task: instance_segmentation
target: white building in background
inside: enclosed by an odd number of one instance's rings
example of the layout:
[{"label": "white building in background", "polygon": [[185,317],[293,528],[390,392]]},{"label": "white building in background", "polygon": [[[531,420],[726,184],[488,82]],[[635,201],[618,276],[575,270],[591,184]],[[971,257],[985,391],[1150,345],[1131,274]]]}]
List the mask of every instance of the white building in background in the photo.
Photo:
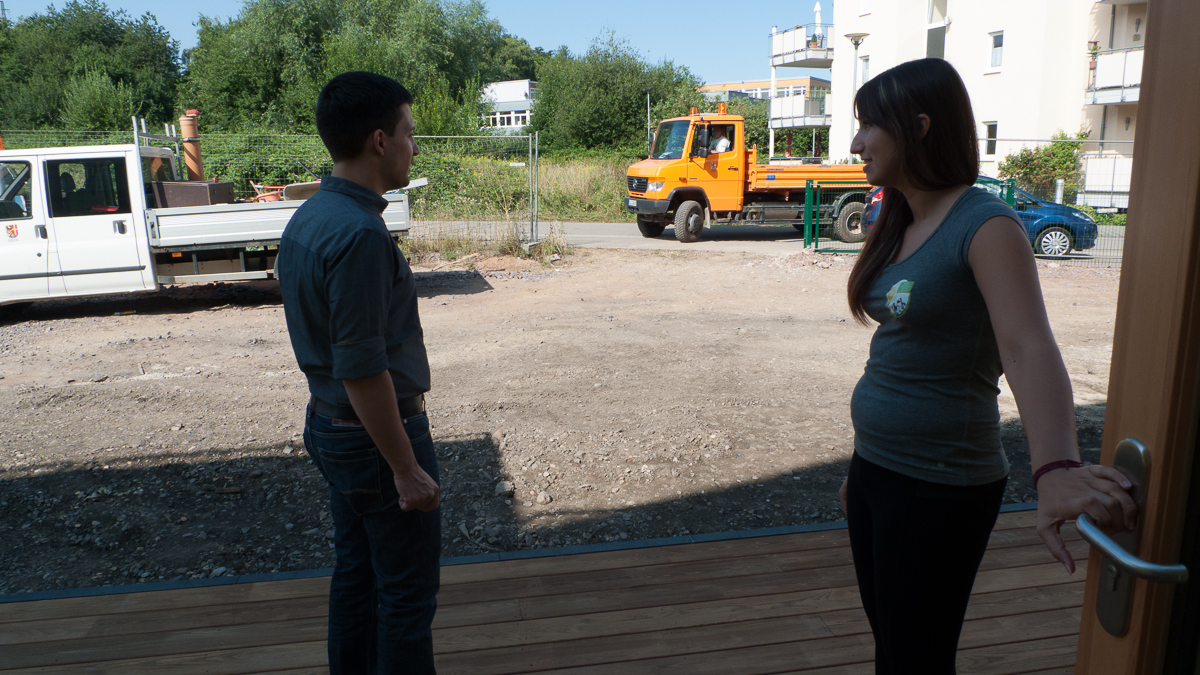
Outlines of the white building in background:
[{"label": "white building in background", "polygon": [[814,7],[815,19],[813,23],[779,31],[774,25],[769,36],[770,52],[770,110],[768,119],[769,135],[769,157],[776,157],[777,133],[783,133],[787,139],[788,156],[829,155],[828,148],[811,147],[793,152],[791,140],[792,130],[812,129],[814,144],[819,130],[829,130],[833,118],[827,103],[831,85],[830,81],[807,78],[819,83],[800,90],[783,90],[779,87],[781,71],[785,74],[793,68],[828,69],[835,63],[834,50],[836,43],[834,36],[834,25],[821,23],[821,5],[818,1]]},{"label": "white building in background", "polygon": [[773,95],[770,80],[754,80],[723,83],[707,84],[700,87],[699,91],[704,94],[712,100],[722,100],[719,95],[731,92],[744,95],[750,98],[764,100],[777,97],[802,96],[811,91],[827,91],[830,84],[828,80],[812,77],[797,77],[776,80]]},{"label": "white building in background", "polygon": [[[981,172],[995,176],[1000,160],[1025,145],[1037,145],[1060,130],[1072,135],[1085,128],[1091,142],[1084,145],[1085,183],[1079,202],[1099,206],[1126,207],[1133,144],[1135,128],[1148,3],[1129,0],[1009,0],[1000,4],[971,0],[838,0],[834,7],[834,32],[839,57],[832,60],[830,157],[835,160],[850,158],[849,145],[857,126],[851,111],[855,85],[901,62],[932,56],[944,58],[957,68],[970,93],[981,141]],[[854,58],[854,47],[844,34],[865,34]]]},{"label": "white building in background", "polygon": [[529,124],[533,102],[537,91],[538,83],[527,79],[491,83],[485,86],[483,98],[491,104],[491,111],[484,119],[484,128],[491,128],[501,131],[519,132],[523,127]]}]

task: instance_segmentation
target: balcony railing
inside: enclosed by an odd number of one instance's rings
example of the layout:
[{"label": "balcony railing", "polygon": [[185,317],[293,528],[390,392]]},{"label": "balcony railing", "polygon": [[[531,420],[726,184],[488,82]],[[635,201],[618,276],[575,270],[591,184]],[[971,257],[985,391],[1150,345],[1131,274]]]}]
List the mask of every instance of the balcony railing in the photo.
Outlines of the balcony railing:
[{"label": "balcony railing", "polygon": [[1092,53],[1093,64],[1091,81],[1087,93],[1087,103],[1094,104],[1129,103],[1138,101],[1144,51],[1144,46],[1135,48],[1101,51]]},{"label": "balcony railing", "polygon": [[816,127],[830,126],[830,116],[827,112],[826,102],[829,92],[824,89],[799,95],[772,98],[770,104],[770,116],[769,123],[771,128]]},{"label": "balcony railing", "polygon": [[771,34],[771,63],[777,66],[787,65],[792,66],[803,65],[807,67],[829,67],[829,64],[821,65],[812,65],[813,62],[832,62],[833,54],[832,34],[834,28],[832,24],[820,24],[814,23]]}]

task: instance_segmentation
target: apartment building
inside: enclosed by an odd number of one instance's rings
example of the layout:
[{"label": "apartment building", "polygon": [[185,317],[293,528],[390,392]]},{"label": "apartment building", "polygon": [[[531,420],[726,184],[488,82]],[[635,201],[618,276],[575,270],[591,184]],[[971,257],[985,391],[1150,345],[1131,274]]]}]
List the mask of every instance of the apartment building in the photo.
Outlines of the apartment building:
[{"label": "apartment building", "polygon": [[[816,3],[817,20],[813,23],[783,30],[773,25],[769,38],[771,75],[767,90],[771,100],[768,120],[769,132],[768,153],[773,159],[776,155],[776,135],[781,132],[788,140],[785,146],[791,151],[791,132],[803,129],[811,129],[815,140],[819,131],[829,129],[832,122],[832,114],[826,102],[830,95],[831,81],[817,78],[794,78],[780,79],[780,73],[796,68],[829,69],[834,62],[834,25],[820,23],[820,3]],[[783,87],[781,83],[799,80],[811,82],[807,88]],[[827,148],[814,147],[799,154],[827,154]]]},{"label": "apartment building", "polygon": [[[1071,134],[1086,129],[1089,142],[1084,144],[1085,184],[1079,200],[1094,206],[1125,208],[1134,138],[1148,2],[1125,0],[1010,0],[1004,3],[983,3],[972,0],[839,0],[833,9],[838,58],[832,60],[830,158],[848,159],[850,140],[857,127],[851,111],[855,88],[876,73],[903,62],[924,57],[942,57],[955,66],[969,90],[977,120],[983,174],[995,175],[999,163],[1010,153],[1046,140],[1059,130]],[[857,50],[845,35],[859,35]]]},{"label": "apartment building", "polygon": [[707,84],[699,88],[700,92],[713,100],[729,100],[721,98],[721,94],[732,92],[752,98],[765,100],[776,97],[803,96],[811,92],[827,92],[831,83],[828,80],[812,77],[800,77],[776,80],[773,89],[771,80],[755,80],[723,83]]},{"label": "apartment building", "polygon": [[489,83],[484,89],[483,98],[491,104],[491,112],[484,117],[483,128],[501,132],[519,133],[523,127],[529,124],[532,106],[538,87],[537,82],[527,79]]}]

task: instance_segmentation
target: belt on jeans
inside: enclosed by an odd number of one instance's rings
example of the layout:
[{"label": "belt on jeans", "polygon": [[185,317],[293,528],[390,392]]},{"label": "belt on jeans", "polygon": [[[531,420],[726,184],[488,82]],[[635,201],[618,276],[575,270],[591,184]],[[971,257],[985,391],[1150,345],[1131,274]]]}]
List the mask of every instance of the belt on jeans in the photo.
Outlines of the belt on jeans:
[{"label": "belt on jeans", "polygon": [[[347,421],[358,422],[357,414],[351,406],[342,406],[331,404],[313,396],[310,400],[310,405],[316,414]],[[398,409],[402,420],[425,412],[424,394],[411,397],[397,399]]]}]

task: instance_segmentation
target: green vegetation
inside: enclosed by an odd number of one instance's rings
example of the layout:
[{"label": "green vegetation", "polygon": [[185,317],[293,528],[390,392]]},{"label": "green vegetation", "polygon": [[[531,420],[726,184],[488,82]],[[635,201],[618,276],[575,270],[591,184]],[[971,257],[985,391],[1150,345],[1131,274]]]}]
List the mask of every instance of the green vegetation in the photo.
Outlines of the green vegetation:
[{"label": "green vegetation", "polygon": [[1081,165],[1080,156],[1082,144],[1074,141],[1087,140],[1089,133],[1081,129],[1073,138],[1059,129],[1052,137],[1055,142],[1036,148],[1025,147],[1005,158],[997,168],[1001,179],[1013,178],[1019,187],[1037,195],[1054,195],[1056,180],[1063,179],[1065,184],[1064,203],[1073,203],[1081,181]]},{"label": "green vegetation", "polygon": [[[429,177],[430,185],[412,190],[410,205],[414,218],[435,221],[529,221],[529,177],[525,167],[510,167],[508,162],[489,158],[421,155],[413,168],[413,177]],[[539,212],[541,220],[576,221],[632,221],[632,217],[624,212],[622,198],[625,193],[625,173],[629,163],[618,159],[543,159],[539,168]]]},{"label": "green vegetation", "polygon": [[461,261],[469,269],[474,268],[474,263],[468,263],[467,259],[483,255],[506,255],[523,259],[538,258],[545,265],[553,261],[554,256],[571,255],[574,251],[568,245],[560,223],[542,224],[541,228],[548,229],[548,233],[538,241],[531,243],[526,241],[520,226],[514,223],[507,226],[500,232],[488,232],[475,228],[468,230],[452,225],[444,227],[432,226],[422,227],[418,234],[412,234],[400,240],[399,247],[407,259],[413,262],[427,262],[432,260]]},{"label": "green vegetation", "polygon": [[182,79],[177,44],[149,13],[135,19],[122,10],[112,11],[100,0],[71,1],[58,10],[52,6],[43,14],[34,14],[16,22],[0,20],[0,128],[30,129],[59,128],[106,130],[129,129],[130,117],[135,114],[160,124],[175,113],[176,91]]},{"label": "green vegetation", "polygon": [[1071,205],[1075,208],[1086,213],[1094,219],[1098,225],[1122,226],[1126,225],[1126,213],[1097,213],[1096,209],[1090,206],[1084,205]]},{"label": "green vegetation", "polygon": [[122,10],[113,10],[100,0],[71,0],[65,6],[0,24],[0,129],[125,130],[133,115],[146,118],[157,129],[190,108],[199,108],[206,133],[312,133],[315,95],[330,77],[346,70],[369,70],[397,78],[417,95],[414,112],[423,125],[419,133],[431,135],[478,133],[482,82],[536,77],[538,64],[549,55],[504,32],[479,0],[456,2],[448,0],[248,0],[237,17],[228,21],[200,18],[198,44],[179,60],[179,46],[149,13],[135,19]]},{"label": "green vegetation", "polygon": [[[396,78],[413,91],[432,130],[455,131],[459,108],[445,102],[477,101],[481,82],[522,70],[522,57],[536,55],[524,42],[507,39],[499,23],[489,17],[482,2],[474,0],[458,4],[429,0],[304,0],[296,3],[277,0],[248,0],[238,17],[228,22],[201,19],[198,46],[187,53],[187,75],[180,93],[180,101],[203,112],[206,129],[230,132],[266,129],[299,133],[313,133],[313,107],[320,88],[334,75],[350,70],[367,70]],[[467,111],[481,112],[468,104]]]},{"label": "green vegetation", "polygon": [[644,153],[647,145],[647,99],[649,95],[651,124],[655,124],[662,119],[686,113],[689,107],[704,105],[704,98],[696,91],[701,82],[685,68],[666,61],[656,65],[648,64],[626,43],[610,35],[593,43],[587,54],[577,57],[564,48],[540,63],[537,69],[539,91],[531,122],[531,128],[541,133],[542,143],[550,150],[598,149]]}]

